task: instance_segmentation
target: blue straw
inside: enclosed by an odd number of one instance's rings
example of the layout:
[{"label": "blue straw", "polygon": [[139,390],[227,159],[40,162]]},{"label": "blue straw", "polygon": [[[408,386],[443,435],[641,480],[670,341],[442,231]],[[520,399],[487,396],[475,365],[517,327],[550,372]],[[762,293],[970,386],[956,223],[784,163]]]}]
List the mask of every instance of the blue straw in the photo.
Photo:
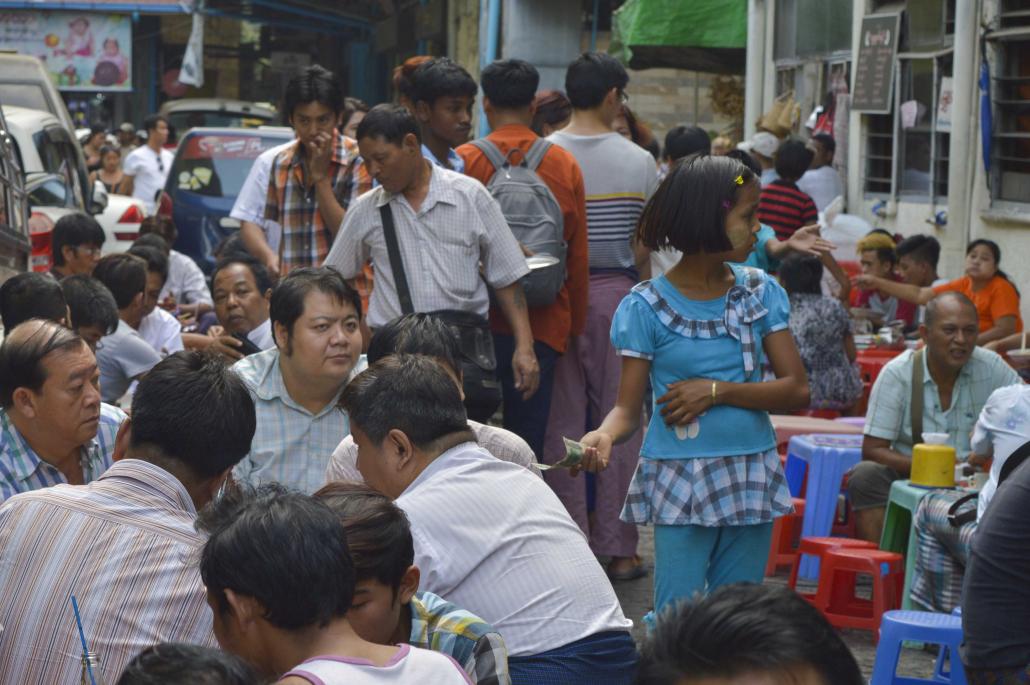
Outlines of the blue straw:
[{"label": "blue straw", "polygon": [[89,654],[86,639],[84,633],[81,617],[76,597],[72,594],[71,599],[74,613],[82,646],[83,654],[83,659],[87,669],[91,685],[97,685],[88,656]]}]

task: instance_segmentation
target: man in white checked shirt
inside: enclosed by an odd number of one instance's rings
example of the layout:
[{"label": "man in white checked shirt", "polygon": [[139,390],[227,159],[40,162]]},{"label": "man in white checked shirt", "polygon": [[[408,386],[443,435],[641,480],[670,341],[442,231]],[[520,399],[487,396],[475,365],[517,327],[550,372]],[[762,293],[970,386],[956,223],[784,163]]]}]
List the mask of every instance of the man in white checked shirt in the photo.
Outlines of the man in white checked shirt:
[{"label": "man in white checked shirt", "polygon": [[71,603],[72,594],[77,598],[88,648],[101,660],[97,682],[112,683],[137,652],[159,642],[175,642],[214,645],[212,623],[196,559],[205,538],[193,528],[198,511],[216,495],[236,463],[248,451],[255,428],[254,405],[243,382],[214,355],[181,351],[158,363],[140,383],[134,396],[125,454],[96,481],[83,486],[61,485],[18,495],[0,506],[0,623],[5,627],[0,640],[0,682],[23,684],[79,683],[82,650]]},{"label": "man in white checked shirt", "polygon": [[525,258],[496,201],[479,181],[429,163],[422,155],[420,128],[412,115],[403,106],[378,105],[369,112],[358,126],[358,145],[367,170],[380,185],[352,202],[325,262],[349,279],[358,277],[370,258],[377,277],[369,302],[368,325],[373,330],[404,314],[387,248],[380,207],[387,207],[391,211],[414,313],[450,310],[472,313],[485,319],[490,306],[487,285],[493,288],[498,304],[516,337],[513,367],[516,388],[529,398],[539,384],[539,370],[525,297],[519,279],[529,272]]},{"label": "man in white checked shirt", "polygon": [[245,381],[255,403],[259,423],[250,451],[235,469],[236,480],[254,485],[275,482],[309,494],[321,487],[331,454],[341,439],[349,434],[348,417],[338,405],[339,396],[350,377],[363,368],[360,298],[335,269],[303,267],[292,270],[271,292],[270,317],[276,347],[246,357],[235,364],[232,369]]}]

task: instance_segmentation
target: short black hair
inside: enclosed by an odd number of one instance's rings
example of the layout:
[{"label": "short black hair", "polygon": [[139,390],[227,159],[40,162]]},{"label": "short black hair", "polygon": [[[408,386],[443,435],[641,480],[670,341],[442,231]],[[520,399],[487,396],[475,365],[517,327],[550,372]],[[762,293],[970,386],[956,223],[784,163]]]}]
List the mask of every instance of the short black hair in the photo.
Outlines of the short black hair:
[{"label": "short black hair", "polygon": [[152,114],[143,119],[143,129],[148,132],[156,130],[159,122],[164,122],[166,126],[170,126],[168,119],[164,116],[160,114]]},{"label": "short black hair", "polygon": [[247,662],[232,654],[212,647],[167,642],[151,646],[140,652],[126,667],[115,685],[256,685],[264,682]]},{"label": "short black hair", "polygon": [[5,331],[10,332],[19,324],[33,318],[47,319],[58,322],[67,319],[67,307],[64,295],[58,282],[48,274],[33,272],[25,272],[11,277],[0,286],[0,320]]},{"label": "short black hair", "polygon": [[[757,176],[739,161],[723,156],[695,155],[686,158],[675,164],[645,206],[637,227],[637,239],[644,245],[653,250],[672,247],[686,254],[726,252],[733,249],[725,228],[725,218],[735,204],[739,191],[746,183],[757,182]],[[743,181],[742,185],[735,182],[738,177]]]},{"label": "short black hair", "polygon": [[775,170],[779,177],[785,180],[796,181],[805,173],[811,163],[814,154],[801,140],[786,140],[779,148],[775,156]]},{"label": "short black hair", "polygon": [[169,263],[167,254],[158,248],[134,243],[126,253],[139,257],[145,261],[147,265],[147,271],[159,274],[163,282],[167,280]]},{"label": "short black hair", "polygon": [[89,326],[95,326],[108,335],[114,332],[118,326],[119,316],[117,304],[111,292],[97,279],[87,275],[72,275],[61,280],[60,285],[71,314],[70,326],[74,329]]},{"label": "short black hair", "polygon": [[359,124],[356,131],[356,136],[359,141],[364,138],[382,138],[387,142],[399,146],[407,134],[413,134],[418,142],[422,142],[421,130],[415,118],[408,109],[400,105],[385,103],[373,107],[366,115]]},{"label": "short black hair", "polygon": [[303,315],[306,296],[311,292],[316,291],[327,294],[344,304],[351,304],[360,320],[362,315],[360,295],[346,281],[334,267],[305,267],[292,270],[273,289],[270,300],[270,319],[273,325],[277,323],[282,324],[291,335],[295,322]]},{"label": "short black hair", "polygon": [[834,155],[836,148],[835,140],[832,135],[824,133],[819,133],[812,136],[811,140],[818,142],[831,157]]},{"label": "short black hair", "polygon": [[185,465],[199,478],[205,479],[214,477],[233,467],[249,452],[256,428],[255,406],[245,382],[215,354],[196,351],[180,351],[165,358],[151,369],[139,382],[132,399],[130,445],[137,450],[156,450],[161,457],[173,459]]},{"label": "short black hair", "polygon": [[484,68],[480,78],[484,96],[496,107],[507,109],[520,109],[528,107],[532,104],[539,84],[539,73],[533,65],[521,59],[497,60]]},{"label": "short black hair", "polygon": [[367,350],[367,362],[370,366],[385,357],[394,354],[420,354],[435,358],[443,363],[457,376],[461,376],[461,347],[456,333],[440,318],[428,313],[414,313],[397,318],[376,330]]},{"label": "short black hair", "polygon": [[441,57],[423,63],[412,73],[411,80],[414,103],[425,102],[431,106],[440,98],[447,97],[475,97],[478,91],[477,85],[468,72],[456,62],[446,57]]},{"label": "short black hair", "polygon": [[104,256],[98,263],[93,273],[94,277],[102,283],[112,294],[119,309],[123,309],[129,306],[137,295],[144,292],[146,287],[146,281],[147,263],[142,258],[126,253],[121,253]]},{"label": "short black hair", "polygon": [[283,101],[283,112],[288,122],[291,118],[297,106],[315,102],[326,106],[337,116],[344,110],[344,91],[338,79],[332,72],[317,64],[303,68],[290,79],[285,89]]},{"label": "short black hair", "polygon": [[349,383],[341,396],[340,403],[349,416],[351,423],[364,433],[376,444],[381,444],[391,429],[401,430],[419,449],[426,449],[445,436],[468,430],[467,416],[459,388],[442,364],[429,356],[397,354],[382,358]]},{"label": "short black hair", "polygon": [[936,269],[938,265],[941,248],[939,241],[933,236],[918,234],[906,238],[897,244],[895,251],[899,259],[905,257],[917,262],[925,263]]},{"label": "short black hair", "polygon": [[778,276],[782,285],[788,294],[813,294],[818,295],[822,294],[821,283],[823,268],[820,258],[810,255],[795,253],[789,256],[780,264]]},{"label": "short black hair", "polygon": [[133,241],[132,246],[138,246],[156,249],[161,251],[165,255],[170,254],[170,248],[168,243],[162,235],[153,231],[152,233],[142,233]]},{"label": "short black hair", "polygon": [[265,610],[264,619],[277,628],[288,631],[327,626],[333,619],[344,616],[351,606],[355,582],[354,569],[347,545],[345,532],[338,516],[323,502],[308,495],[288,491],[280,484],[268,484],[255,490],[244,486],[232,489],[203,510],[197,519],[197,529],[210,534],[201,554],[200,567],[202,579],[223,613],[228,609],[225,589],[255,599]]},{"label": "short black hair", "polygon": [[102,246],[106,240],[104,230],[94,218],[84,213],[78,212],[61,217],[55,224],[51,234],[51,247],[53,263],[57,266],[64,266],[65,262],[62,250],[64,246],[78,247],[84,245]]},{"label": "short black hair", "polygon": [[211,274],[211,283],[213,288],[215,280],[219,272],[235,264],[240,264],[246,266],[251,272],[254,278],[257,289],[263,295],[275,285],[266,267],[253,257],[248,255],[243,255],[233,254],[218,261]]},{"label": "short black hair", "polygon": [[642,648],[635,685],[674,685],[686,679],[733,678],[752,673],[784,675],[796,668],[808,666],[818,673],[825,685],[864,685],[865,681],[854,657],[840,636],[817,609],[789,588],[751,584],[735,584],[719,587],[707,596],[668,608],[660,614],[655,630],[648,636]]},{"label": "short black hair", "polygon": [[390,587],[395,596],[406,571],[414,562],[413,540],[407,515],[387,497],[365,484],[339,481],[328,483],[315,493],[314,497],[321,500],[338,515],[345,530],[348,547],[352,558],[356,581],[374,580]]},{"label": "short black hair", "polygon": [[762,171],[761,167],[751,154],[745,151],[737,148],[731,150],[724,155],[729,158],[738,160],[754,173],[755,175],[760,177]]},{"label": "short black hair", "polygon": [[36,392],[40,390],[47,377],[43,364],[44,358],[52,352],[77,350],[86,343],[79,335],[59,324],[51,321],[44,321],[40,328],[25,339],[12,341],[13,330],[6,331],[4,340],[0,347],[0,408],[9,409],[13,403],[13,395],[16,389],[24,387]]},{"label": "short black hair", "polygon": [[666,156],[669,160],[674,161],[698,153],[707,155],[711,153],[711,139],[705,130],[696,126],[685,126],[681,125],[673,128],[666,134],[664,147]]},{"label": "short black hair", "polygon": [[568,66],[565,81],[565,90],[573,109],[591,109],[600,105],[610,90],[614,88],[624,90],[629,81],[629,76],[622,64],[615,58],[605,53],[587,52],[581,55]]}]

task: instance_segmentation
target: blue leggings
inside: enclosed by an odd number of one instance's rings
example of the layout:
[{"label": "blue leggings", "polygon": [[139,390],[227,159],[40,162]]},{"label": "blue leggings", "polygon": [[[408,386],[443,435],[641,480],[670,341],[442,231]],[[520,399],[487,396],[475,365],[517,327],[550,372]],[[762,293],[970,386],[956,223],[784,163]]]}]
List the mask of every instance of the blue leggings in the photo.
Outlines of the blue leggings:
[{"label": "blue leggings", "polygon": [[666,606],[680,600],[692,598],[696,594],[709,592],[720,586],[738,582],[762,582],[771,540],[772,523],[739,526],[707,527],[692,525],[654,525],[655,558],[654,611],[659,612]]}]

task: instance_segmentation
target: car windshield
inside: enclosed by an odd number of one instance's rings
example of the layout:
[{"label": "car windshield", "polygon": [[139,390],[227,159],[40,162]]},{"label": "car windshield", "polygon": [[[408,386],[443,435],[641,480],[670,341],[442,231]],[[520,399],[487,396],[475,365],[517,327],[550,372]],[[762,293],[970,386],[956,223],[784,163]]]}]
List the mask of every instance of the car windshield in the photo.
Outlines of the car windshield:
[{"label": "car windshield", "polygon": [[184,111],[171,113],[167,117],[172,127],[181,135],[193,127],[245,128],[254,128],[271,123],[271,119],[256,113],[244,113],[224,111]]},{"label": "car windshield", "polygon": [[37,84],[25,83],[2,83],[3,97],[3,104],[9,106],[17,106],[37,110],[51,112],[51,107],[48,101],[43,87]]},{"label": "car windshield", "polygon": [[255,158],[268,149],[287,141],[281,137],[267,137],[254,135],[225,133],[214,135],[205,134],[189,136],[183,143],[177,153],[170,175],[179,191],[186,191],[212,197],[237,197]]}]

